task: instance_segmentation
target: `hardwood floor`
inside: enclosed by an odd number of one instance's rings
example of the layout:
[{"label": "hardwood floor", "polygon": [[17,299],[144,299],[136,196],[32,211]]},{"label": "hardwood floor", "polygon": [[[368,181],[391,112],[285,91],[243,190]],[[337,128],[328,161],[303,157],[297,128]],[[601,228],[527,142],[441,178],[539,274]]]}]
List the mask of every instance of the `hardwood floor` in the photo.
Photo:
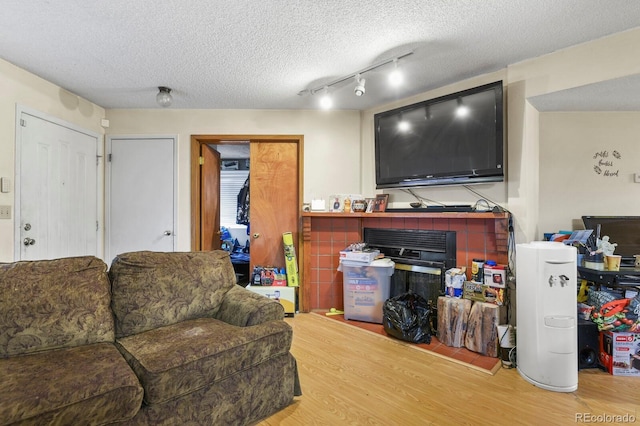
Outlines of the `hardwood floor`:
[{"label": "hardwood floor", "polygon": [[565,425],[579,423],[596,423],[619,424],[640,423],[640,377],[615,377],[597,369],[580,370],[578,390],[571,393],[559,393],[541,389],[526,382],[515,369],[501,369],[494,375],[464,367],[428,353],[408,347],[392,339],[310,313],[287,319],[294,329],[292,352],[297,359],[303,395],[295,398],[294,403],[258,424],[262,426],[289,425],[512,425]]}]

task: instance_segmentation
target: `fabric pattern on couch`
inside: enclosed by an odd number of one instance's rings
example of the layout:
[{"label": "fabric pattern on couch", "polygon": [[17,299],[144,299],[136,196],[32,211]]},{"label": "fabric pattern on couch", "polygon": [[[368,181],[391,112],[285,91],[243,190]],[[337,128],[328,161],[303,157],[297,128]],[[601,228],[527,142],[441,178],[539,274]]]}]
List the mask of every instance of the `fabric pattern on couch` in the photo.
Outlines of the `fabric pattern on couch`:
[{"label": "fabric pattern on couch", "polygon": [[0,264],[0,358],[52,349],[73,347],[87,344],[114,341],[114,326],[112,314],[109,308],[110,298],[110,283],[106,274],[107,266],[103,261],[90,256],[41,261]]},{"label": "fabric pattern on couch", "polygon": [[291,354],[292,328],[284,319],[284,308],[276,301],[254,293],[236,284],[235,272],[228,253],[220,250],[205,252],[136,252],[119,254],[113,261],[109,272],[112,283],[112,309],[116,317],[116,344],[143,385],[145,395],[141,410],[127,425],[152,425],[197,424],[205,425],[249,424],[270,415],[291,403],[294,396],[301,394],[295,359]]},{"label": "fabric pattern on couch", "polygon": [[120,254],[113,260],[109,273],[112,284],[112,307],[115,317],[116,337],[120,338],[186,320],[204,317],[214,317],[225,295],[235,284],[235,273],[229,259],[229,255],[225,251],[166,253],[142,251]]},{"label": "fabric pattern on couch", "polygon": [[142,401],[143,391],[136,376],[113,344],[105,343],[94,344],[15,357],[0,359],[0,394],[2,398],[0,405],[0,424],[40,425],[49,424],[67,425],[100,424],[106,423],[100,419],[108,419],[108,423],[130,419],[138,412]]},{"label": "fabric pattern on couch", "polygon": [[150,405],[164,402],[190,393],[268,360],[288,353],[292,339],[292,329],[283,321],[264,324],[252,327],[236,327],[211,318],[201,318],[195,320],[187,321],[119,339],[117,343],[122,349],[121,351],[138,376],[145,390],[145,403]]},{"label": "fabric pattern on couch", "polygon": [[[218,382],[209,385],[187,396],[159,404],[149,405],[143,404],[143,408],[133,420],[124,424],[128,426],[151,425],[155,426],[196,425],[218,426],[235,425],[252,425],[264,418],[289,405],[292,401],[291,393],[295,387],[295,360],[290,353],[269,360],[250,369],[241,371]],[[173,413],[172,417],[166,414]],[[287,393],[282,389],[288,389]]]},{"label": "fabric pattern on couch", "polygon": [[107,266],[101,259],[90,256],[50,260],[26,261],[0,265],[0,425],[99,425],[128,420],[138,412],[142,403],[143,389],[134,373],[116,347],[113,317],[110,308],[110,283],[106,272]]}]

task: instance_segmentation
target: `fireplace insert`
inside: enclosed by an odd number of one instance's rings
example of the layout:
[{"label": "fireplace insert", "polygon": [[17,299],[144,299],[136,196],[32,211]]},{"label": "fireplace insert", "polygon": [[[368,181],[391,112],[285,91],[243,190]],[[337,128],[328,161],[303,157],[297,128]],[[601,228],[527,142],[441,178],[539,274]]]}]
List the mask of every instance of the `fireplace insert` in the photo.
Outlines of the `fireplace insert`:
[{"label": "fireplace insert", "polygon": [[419,294],[430,303],[434,329],[437,323],[437,297],[444,295],[444,278],[446,270],[456,266],[456,233],[452,231],[442,231],[395,229],[364,228],[364,242],[371,248],[378,250],[388,258],[394,261],[395,267],[390,286],[390,297],[395,297],[410,291]]}]

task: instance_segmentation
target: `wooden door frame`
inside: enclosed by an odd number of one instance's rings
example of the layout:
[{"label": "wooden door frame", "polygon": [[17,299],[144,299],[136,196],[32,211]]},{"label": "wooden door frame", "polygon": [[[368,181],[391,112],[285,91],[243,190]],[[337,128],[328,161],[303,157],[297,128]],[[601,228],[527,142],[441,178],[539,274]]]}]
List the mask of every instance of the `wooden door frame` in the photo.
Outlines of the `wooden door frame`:
[{"label": "wooden door frame", "polygon": [[[296,143],[298,147],[298,199],[300,204],[303,199],[304,152],[304,135],[191,135],[191,142],[190,168],[191,176],[191,251],[199,251],[201,246],[200,236],[201,210],[200,195],[201,189],[200,162],[199,158],[202,144],[212,144],[217,145],[267,142],[283,142]],[[308,287],[304,283],[303,268],[299,267],[304,256],[303,249],[303,241],[301,225],[301,204],[295,213],[298,225],[298,254],[299,286],[298,295],[300,312],[308,312],[310,304],[310,295]]]}]

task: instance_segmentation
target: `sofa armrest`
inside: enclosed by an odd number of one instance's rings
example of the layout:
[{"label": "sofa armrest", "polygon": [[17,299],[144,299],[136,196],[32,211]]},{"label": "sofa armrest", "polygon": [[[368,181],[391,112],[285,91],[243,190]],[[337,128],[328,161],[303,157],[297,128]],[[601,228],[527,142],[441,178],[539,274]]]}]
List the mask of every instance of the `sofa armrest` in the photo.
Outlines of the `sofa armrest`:
[{"label": "sofa armrest", "polygon": [[225,295],[220,308],[215,317],[220,320],[233,325],[240,326],[250,326],[260,324],[274,320],[284,320],[284,309],[282,305],[274,299],[270,299],[264,296],[250,291],[240,286],[236,285],[228,291]]}]

